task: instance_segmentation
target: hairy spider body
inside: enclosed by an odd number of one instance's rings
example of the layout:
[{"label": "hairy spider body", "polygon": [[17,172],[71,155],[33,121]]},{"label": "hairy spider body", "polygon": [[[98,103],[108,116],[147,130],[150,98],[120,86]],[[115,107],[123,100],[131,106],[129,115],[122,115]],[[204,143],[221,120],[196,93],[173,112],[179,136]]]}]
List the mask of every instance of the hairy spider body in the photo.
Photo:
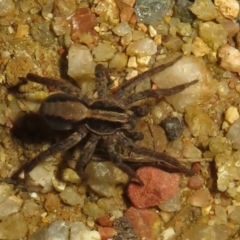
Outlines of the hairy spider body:
[{"label": "hairy spider body", "polygon": [[[40,162],[49,156],[57,152],[63,152],[69,149],[86,137],[87,142],[82,151],[76,165],[76,171],[81,178],[86,177],[84,170],[87,164],[90,160],[100,140],[104,141],[110,158],[115,164],[118,167],[127,173],[130,177],[140,184],[142,184],[142,182],[131,168],[122,162],[120,155],[120,148],[126,148],[135,153],[151,158],[155,158],[159,166],[171,171],[180,172],[191,175],[192,171],[183,166],[174,158],[164,153],[157,152],[144,147],[140,147],[133,142],[141,139],[145,136],[140,132],[134,131],[136,122],[139,116],[144,116],[148,114],[146,106],[139,106],[139,100],[147,98],[155,98],[160,95],[167,96],[183,91],[186,88],[197,82],[197,80],[168,89],[147,90],[139,93],[131,93],[137,84],[145,79],[170,66],[179,60],[181,55],[173,61],[147,71],[128,81],[124,84],[113,94],[108,91],[107,87],[109,80],[109,76],[107,71],[102,65],[98,64],[95,69],[96,84],[96,88],[98,95],[98,99],[94,100],[89,98],[82,93],[80,89],[69,83],[62,80],[56,80],[49,78],[43,77],[30,73],[23,79],[52,87],[63,92],[51,95],[42,102],[39,112],[49,127],[62,131],[67,130],[75,130],[69,137],[60,142],[55,144],[48,149],[42,152],[31,161],[25,164],[21,169],[27,174]],[[14,174],[13,178],[18,178],[20,170]]]}]

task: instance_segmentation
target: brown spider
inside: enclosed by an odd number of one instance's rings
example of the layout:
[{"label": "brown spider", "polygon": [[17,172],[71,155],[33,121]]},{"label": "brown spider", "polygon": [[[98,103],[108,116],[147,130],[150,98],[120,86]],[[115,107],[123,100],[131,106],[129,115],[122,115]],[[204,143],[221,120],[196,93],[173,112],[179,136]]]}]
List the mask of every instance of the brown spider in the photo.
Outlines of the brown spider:
[{"label": "brown spider", "polygon": [[131,93],[135,86],[145,79],[161,71],[177,62],[181,56],[171,62],[158,66],[135,77],[125,83],[114,93],[108,92],[107,87],[109,80],[109,76],[106,69],[100,64],[95,67],[96,87],[98,97],[96,100],[90,99],[82,93],[80,89],[73,85],[67,82],[39,76],[31,73],[27,74],[26,78],[21,78],[21,80],[26,80],[52,87],[63,92],[51,95],[45,99],[40,108],[40,113],[47,125],[53,129],[64,131],[65,130],[75,130],[72,134],[64,140],[55,144],[48,149],[42,152],[31,161],[27,163],[18,171],[13,176],[15,179],[19,177],[19,173],[23,171],[27,174],[38,164],[51,155],[59,152],[63,152],[71,148],[84,138],[87,138],[87,142],[83,149],[77,162],[75,170],[81,178],[85,178],[84,169],[94,153],[96,147],[100,140],[104,141],[110,158],[116,166],[128,174],[131,179],[142,185],[142,181],[136,175],[134,170],[122,162],[120,155],[120,147],[126,148],[133,152],[149,158],[155,158],[159,166],[171,171],[180,172],[191,175],[192,171],[183,166],[174,158],[164,153],[157,152],[137,145],[133,142],[144,138],[143,134],[134,130],[137,118],[148,114],[147,106],[139,106],[139,100],[147,98],[155,98],[160,95],[167,96],[180,92],[197,82],[197,80],[168,89],[146,90],[139,93]]}]

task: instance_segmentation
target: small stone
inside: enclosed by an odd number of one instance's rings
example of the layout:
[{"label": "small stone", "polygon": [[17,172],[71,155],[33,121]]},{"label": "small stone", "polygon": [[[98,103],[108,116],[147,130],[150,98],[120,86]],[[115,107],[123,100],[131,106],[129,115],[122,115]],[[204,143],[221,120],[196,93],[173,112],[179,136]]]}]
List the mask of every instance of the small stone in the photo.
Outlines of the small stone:
[{"label": "small stone", "polygon": [[219,49],[218,54],[219,58],[221,59],[220,66],[226,70],[229,71],[236,72],[240,72],[240,51],[237,49],[231,46],[226,44]]},{"label": "small stone", "polygon": [[101,22],[107,22],[111,24],[111,25],[115,25],[119,23],[119,9],[114,0],[100,0],[94,10],[96,14],[100,16]]},{"label": "small stone", "polygon": [[175,234],[175,232],[173,228],[171,227],[170,227],[166,229],[162,232],[161,236],[162,235],[163,236],[163,240],[167,240],[172,238]]},{"label": "small stone", "polygon": [[148,29],[150,37],[152,37],[152,38],[156,36],[157,35],[157,31],[153,26],[149,25]]},{"label": "small stone", "polygon": [[195,158],[201,158],[202,156],[202,152],[195,146],[191,143],[187,144],[183,147],[182,153],[182,156],[185,158],[190,158],[188,159]]},{"label": "small stone", "polygon": [[11,196],[9,196],[4,202],[0,204],[0,220],[1,220],[13,213],[19,212],[21,207],[23,203],[23,200],[13,195]]},{"label": "small stone", "polygon": [[24,216],[20,213],[16,213],[11,215],[6,219],[1,222],[0,223],[0,239],[23,239],[25,238],[28,231],[28,224]]},{"label": "small stone", "polygon": [[188,187],[191,189],[196,190],[202,187],[204,183],[204,178],[200,175],[193,175],[195,176],[191,176],[188,181]]},{"label": "small stone", "polygon": [[116,51],[115,47],[113,46],[111,42],[107,41],[102,42],[104,43],[99,43],[99,45],[92,50],[92,53],[96,62],[106,61],[112,58],[114,55]]},{"label": "small stone", "polygon": [[186,110],[185,115],[185,120],[189,127],[190,132],[196,137],[197,136],[199,136],[210,135],[212,131],[213,125],[212,119],[210,118],[208,114],[203,111],[202,109],[190,106],[185,109]]},{"label": "small stone", "polygon": [[17,30],[15,37],[15,38],[19,38],[20,39],[28,36],[29,34],[29,25],[23,24],[19,24]]},{"label": "small stone", "polygon": [[121,70],[127,65],[127,61],[128,59],[125,53],[123,53],[117,52],[109,62],[109,68],[112,69]]},{"label": "small stone", "polygon": [[152,209],[139,209],[132,207],[131,207],[125,211],[124,216],[128,218],[129,219],[132,226],[138,235],[140,239],[156,239],[159,235],[159,229],[161,224],[160,221],[159,217],[156,211]]},{"label": "small stone", "polygon": [[209,190],[207,188],[203,188],[203,189],[198,190],[188,197],[187,202],[191,204],[192,206],[201,207],[206,207],[210,202],[211,195],[210,194]]},{"label": "small stone", "polygon": [[52,193],[49,193],[45,195],[45,199],[46,199],[44,206],[47,212],[50,212],[59,211],[61,207],[59,198],[58,197],[58,196]]},{"label": "small stone", "polygon": [[107,215],[102,216],[97,219],[97,222],[103,227],[111,227],[113,226],[113,222],[110,218],[110,215],[107,214]]},{"label": "small stone", "polygon": [[[72,169],[68,168],[67,168],[63,170],[63,174],[62,176],[64,181],[67,181],[72,183],[79,184],[81,183],[81,180],[77,173]],[[62,192],[65,188],[61,190]]]},{"label": "small stone", "polygon": [[129,58],[127,66],[130,68],[137,68],[137,63],[136,58],[137,57],[133,56]]},{"label": "small stone", "polygon": [[200,57],[204,56],[209,53],[211,49],[208,46],[200,37],[197,37],[193,40],[192,45],[192,52],[196,57]]},{"label": "small stone", "polygon": [[129,22],[134,12],[134,9],[131,7],[126,6],[122,8],[120,14],[121,23],[122,22]]},{"label": "small stone", "polygon": [[214,5],[211,0],[196,0],[188,9],[200,19],[206,21],[212,20],[216,18],[217,18],[218,15]]},{"label": "small stone", "polygon": [[83,209],[84,214],[93,218],[96,219],[105,215],[105,211],[97,205],[98,204],[91,202],[87,202],[89,203],[84,204]]},{"label": "small stone", "polygon": [[218,24],[211,21],[207,21],[209,22],[204,22],[199,24],[199,35],[202,39],[209,47],[215,51],[217,51],[219,48],[221,46],[227,42],[227,33],[221,24]]},{"label": "small stone", "polygon": [[[85,42],[89,44],[90,43],[95,41],[97,37],[97,35],[95,31],[94,32],[94,27],[97,26],[98,23],[95,15],[91,12],[90,8],[88,8],[84,7],[86,8],[81,8],[79,9],[67,19],[71,22],[71,33],[70,35],[72,40],[75,42],[79,40],[81,42]],[[89,35],[89,42],[84,41],[84,37],[87,35]]]},{"label": "small stone", "polygon": [[95,65],[92,55],[90,51],[86,46],[78,44],[72,44],[68,52],[68,75],[77,80],[82,78],[82,76],[90,74],[94,74]]},{"label": "small stone", "polygon": [[[128,189],[128,195],[131,201],[135,207],[140,208],[145,208],[158,205],[161,203],[165,202],[176,195],[178,191],[180,178],[179,174],[174,173],[172,174],[168,173],[156,168],[150,167],[143,167],[138,169],[136,173],[143,182],[145,186],[141,186],[131,183],[129,184]],[[157,183],[161,182],[161,184]]]},{"label": "small stone", "polygon": [[240,119],[239,119],[235,121],[229,129],[226,136],[227,138],[228,139],[233,142],[233,148],[238,149],[240,149],[240,141],[239,137],[240,131]]},{"label": "small stone", "polygon": [[240,210],[240,206],[235,206],[233,211],[232,211],[230,215],[230,219],[234,222],[239,225],[240,223],[240,216],[239,212]]},{"label": "small stone", "polygon": [[122,37],[129,33],[130,31],[131,33],[131,28],[128,23],[124,22],[122,22],[120,23],[113,28],[112,31],[118,36]]},{"label": "small stone", "polygon": [[192,28],[190,23],[183,23],[181,22],[177,24],[176,27],[176,32],[181,36],[186,37],[190,37],[192,33]]},{"label": "small stone", "polygon": [[12,187],[10,185],[6,184],[0,184],[0,204],[1,204],[8,198],[12,191]]},{"label": "small stone", "polygon": [[26,199],[22,207],[21,211],[25,217],[27,217],[38,216],[40,213],[40,206],[36,203],[30,199]]},{"label": "small stone", "polygon": [[118,190],[116,189],[116,185],[123,184],[127,183],[128,179],[128,176],[114,165],[112,162],[92,162],[87,165],[85,172],[90,176],[87,182],[87,183],[90,188],[100,196],[104,196],[108,197],[115,196],[118,194]]},{"label": "small stone", "polygon": [[101,240],[105,240],[112,239],[112,236],[113,238],[116,234],[117,236],[117,233],[115,229],[114,228],[106,227],[100,227],[99,226],[98,231],[101,237]]},{"label": "small stone", "polygon": [[232,106],[228,108],[225,113],[225,120],[229,122],[231,124],[233,124],[239,117],[239,115],[238,108]]},{"label": "small stone", "polygon": [[239,2],[236,0],[215,0],[214,3],[217,7],[223,16],[230,19],[234,19],[237,18],[239,11]]},{"label": "small stone", "polygon": [[75,191],[70,187],[68,187],[64,189],[60,194],[60,196],[65,203],[73,206],[77,205],[81,205],[79,206],[82,207],[84,203],[84,196],[82,196]]},{"label": "small stone", "polygon": [[166,133],[166,135],[169,141],[171,141],[175,140],[181,136],[183,132],[183,124],[181,120],[179,118],[175,117],[166,117],[161,123],[162,128],[163,128]]},{"label": "small stone", "polygon": [[126,53],[128,54],[126,55],[133,56],[142,57],[147,56],[151,56],[155,54],[156,54],[157,50],[157,46],[153,40],[149,38],[144,38],[135,42],[131,42],[127,48]]},{"label": "small stone", "polygon": [[47,235],[49,239],[53,239],[66,240],[68,239],[68,223],[62,220],[58,220],[52,223],[51,223],[47,230]]},{"label": "small stone", "polygon": [[0,17],[7,17],[9,15],[13,14],[14,10],[15,10],[15,6],[14,1],[10,0],[3,0],[1,1],[0,2]]}]

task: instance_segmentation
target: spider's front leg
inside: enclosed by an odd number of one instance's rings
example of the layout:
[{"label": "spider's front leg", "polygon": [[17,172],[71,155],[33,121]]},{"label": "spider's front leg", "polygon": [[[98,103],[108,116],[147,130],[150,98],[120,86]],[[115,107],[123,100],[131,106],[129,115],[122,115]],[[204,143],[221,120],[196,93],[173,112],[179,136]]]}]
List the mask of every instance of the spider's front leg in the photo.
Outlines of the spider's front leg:
[{"label": "spider's front leg", "polygon": [[140,178],[137,175],[134,170],[122,162],[122,160],[120,156],[119,146],[114,136],[109,136],[107,139],[107,150],[110,157],[110,158],[117,167],[127,174],[131,180],[143,186],[144,184]]},{"label": "spider's front leg", "polygon": [[79,142],[87,135],[88,131],[88,130],[85,126],[81,126],[77,131],[72,134],[67,138],[60,142],[55,144],[35,157],[32,161],[28,162],[24,165],[16,172],[14,174],[12,177],[14,179],[19,179],[19,174],[23,171],[25,174],[26,175],[34,169],[39,163],[43,161],[50,156],[55,154],[58,153],[64,152],[69,149],[76,145]]},{"label": "spider's front leg", "polygon": [[87,96],[83,94],[79,88],[73,85],[66,81],[46,77],[42,77],[36,74],[30,73],[28,73],[26,77],[27,78],[18,78],[21,80],[25,81],[25,80],[41,84],[47,86],[52,87],[55,89],[59,90],[68,94],[73,95],[77,97],[82,100],[88,104],[92,101],[87,97]]}]

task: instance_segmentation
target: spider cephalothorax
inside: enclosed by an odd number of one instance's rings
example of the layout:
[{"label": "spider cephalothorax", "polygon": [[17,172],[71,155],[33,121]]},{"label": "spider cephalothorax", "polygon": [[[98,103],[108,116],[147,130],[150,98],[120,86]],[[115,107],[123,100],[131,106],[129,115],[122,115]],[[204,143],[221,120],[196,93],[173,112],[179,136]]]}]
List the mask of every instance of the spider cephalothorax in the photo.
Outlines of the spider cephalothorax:
[{"label": "spider cephalothorax", "polygon": [[[104,141],[110,158],[115,164],[118,167],[128,174],[131,178],[141,184],[141,181],[130,167],[122,162],[119,151],[120,147],[129,149],[131,151],[147,157],[154,158],[159,162],[158,166],[177,172],[182,172],[190,175],[192,171],[183,166],[174,158],[164,153],[157,152],[143,147],[139,147],[134,141],[142,139],[144,137],[142,133],[134,130],[137,118],[148,114],[146,106],[139,105],[140,100],[147,98],[155,98],[160,95],[167,96],[177,93],[197,82],[196,80],[192,82],[184,84],[168,89],[146,90],[139,93],[132,93],[132,91],[139,82],[161,71],[177,62],[182,57],[178,57],[174,61],[157,67],[143,73],[125,83],[114,93],[109,92],[107,88],[109,77],[106,69],[101,64],[97,65],[95,69],[96,85],[98,96],[96,100],[91,99],[84,95],[79,88],[67,82],[40,76],[30,73],[23,79],[52,87],[63,92],[50,95],[42,104],[39,111],[48,126],[54,129],[61,130],[72,130],[74,131],[69,137],[62,141],[55,144],[48,149],[42,152],[31,161],[27,163],[21,168],[27,175],[37,164],[56,152],[63,152],[69,149],[86,137],[87,141],[77,162],[76,171],[80,177],[85,177],[84,170],[87,164],[90,160],[100,140]],[[19,171],[14,176],[18,177]]]}]

